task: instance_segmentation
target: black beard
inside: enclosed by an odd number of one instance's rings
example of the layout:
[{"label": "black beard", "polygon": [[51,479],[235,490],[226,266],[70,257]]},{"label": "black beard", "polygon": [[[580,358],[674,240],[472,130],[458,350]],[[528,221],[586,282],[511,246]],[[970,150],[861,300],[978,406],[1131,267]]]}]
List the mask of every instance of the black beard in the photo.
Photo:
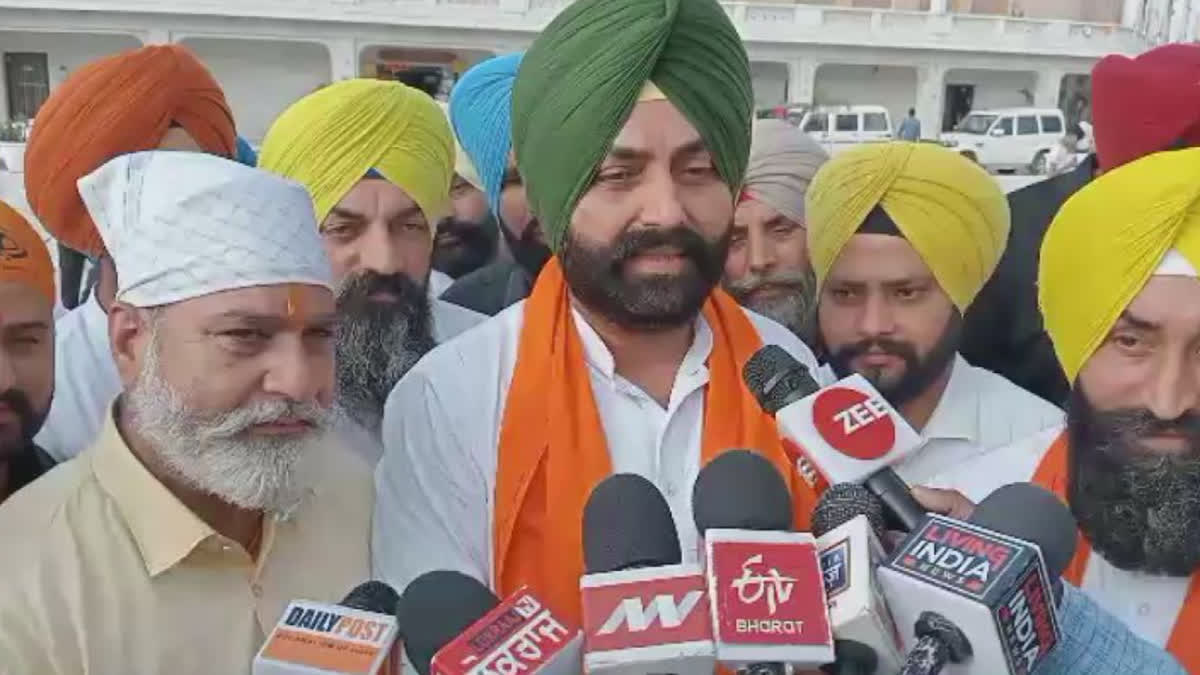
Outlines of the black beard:
[{"label": "black beard", "polygon": [[520,237],[516,237],[507,227],[500,225],[500,229],[512,255],[514,261],[529,275],[530,279],[536,279],[541,270],[553,254],[547,245],[540,240],[538,233],[540,226],[539,222],[535,219],[527,224]]},{"label": "black beard", "polygon": [[[338,292],[337,307],[341,320],[336,347],[338,399],[342,409],[361,424],[372,428],[378,424],[387,398],[394,386],[421,357],[435,346],[432,330],[432,311],[426,290],[403,274],[383,275],[368,271],[350,277]],[[397,297],[394,301],[372,300],[369,295],[385,291]]]},{"label": "black beard", "polygon": [[897,381],[888,383],[879,381],[879,373],[860,373],[873,384],[892,406],[899,407],[918,397],[943,375],[952,364],[961,342],[962,328],[962,316],[956,310],[951,316],[942,334],[924,359],[918,355],[912,344],[883,338],[866,340],[843,346],[834,351],[824,347],[830,365],[838,376],[843,378],[855,373],[850,364],[853,359],[874,349],[903,359],[905,365],[904,372]]},{"label": "black beard", "polygon": [[[1092,547],[1118,569],[1181,577],[1191,575],[1200,565],[1200,414],[1190,411],[1176,420],[1161,421],[1146,409],[1102,411],[1095,409],[1077,384],[1072,392],[1067,414],[1070,452],[1068,494],[1071,510]],[[1188,450],[1182,455],[1156,453],[1140,444],[1140,439],[1164,432],[1176,432],[1187,438]]]},{"label": "black beard", "polygon": [[[694,321],[722,274],[731,239],[731,229],[715,242],[709,242],[688,226],[677,226],[672,228],[642,227],[626,230],[612,244],[593,248],[569,231],[560,254],[564,276],[571,291],[582,304],[618,325],[626,328],[651,331],[669,329]],[[676,247],[689,263],[679,275],[655,275],[628,277],[625,273],[626,263],[635,256],[658,247]]]},{"label": "black beard", "polygon": [[10,440],[0,440],[0,461],[11,460],[24,453],[33,445],[33,439],[42,427],[49,412],[48,408],[41,411],[35,410],[27,395],[21,390],[13,388],[0,393],[0,402],[7,404],[18,418],[19,430],[18,437]]},{"label": "black beard", "polygon": [[[438,225],[432,261],[433,268],[456,279],[480,268],[489,263],[494,258],[497,247],[496,221],[489,214],[482,223],[467,222],[452,217],[442,220]],[[457,235],[460,243],[455,248],[447,249],[439,245],[438,240],[444,233]]]}]

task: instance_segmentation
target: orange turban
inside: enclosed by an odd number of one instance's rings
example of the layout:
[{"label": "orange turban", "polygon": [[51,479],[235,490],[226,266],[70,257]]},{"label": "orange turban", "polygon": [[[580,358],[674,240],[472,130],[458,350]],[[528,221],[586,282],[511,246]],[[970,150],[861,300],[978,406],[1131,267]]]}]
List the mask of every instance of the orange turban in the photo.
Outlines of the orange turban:
[{"label": "orange turban", "polygon": [[222,90],[207,68],[187,49],[178,45],[159,45],[126,51],[94,61],[72,73],[52,94],[37,114],[25,156],[25,183],[28,203],[45,228],[61,243],[92,256],[103,251],[102,241],[80,198],[76,182],[118,155],[157,148],[173,121],[189,133],[206,152],[232,158],[235,151],[234,121]]},{"label": "orange turban", "polygon": [[54,274],[54,268],[45,244],[40,235],[20,213],[4,202],[0,200],[0,281],[6,282],[10,281],[24,283],[45,296],[52,307],[56,301]]}]

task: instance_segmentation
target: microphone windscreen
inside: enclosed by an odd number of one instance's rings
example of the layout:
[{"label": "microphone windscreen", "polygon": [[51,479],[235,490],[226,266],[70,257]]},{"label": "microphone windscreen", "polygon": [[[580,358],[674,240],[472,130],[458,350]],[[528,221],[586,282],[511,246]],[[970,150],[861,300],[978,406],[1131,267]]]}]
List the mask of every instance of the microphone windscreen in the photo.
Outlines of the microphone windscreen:
[{"label": "microphone windscreen", "polygon": [[399,595],[392,586],[384,582],[376,580],[371,580],[360,584],[350,591],[339,604],[345,607],[381,614],[394,615],[399,599]]},{"label": "microphone windscreen", "polygon": [[1041,550],[1048,574],[1053,579],[1060,577],[1075,554],[1077,535],[1076,523],[1068,508],[1051,492],[1030,483],[1012,483],[994,491],[977,505],[970,519],[973,524],[1037,544]]},{"label": "microphone windscreen", "polygon": [[426,573],[416,578],[406,587],[397,604],[396,614],[408,658],[420,675],[428,675],[432,659],[439,650],[499,604],[497,596],[477,579],[459,572],[440,570]]},{"label": "microphone windscreen", "polygon": [[886,528],[886,524],[882,502],[864,486],[851,483],[841,483],[831,487],[824,492],[813,511],[812,518],[812,534],[819,538],[831,531],[860,515],[866,516],[873,531],[882,541]]},{"label": "microphone windscreen", "polygon": [[650,481],[640,475],[623,473],[611,475],[595,487],[586,504],[583,516],[583,539],[585,567],[588,574],[610,572],[643,567],[654,567],[682,563],[682,557],[677,532],[669,506],[660,492]]},{"label": "microphone windscreen", "polygon": [[773,415],[791,403],[817,391],[819,386],[807,367],[778,345],[771,344],[761,348],[747,361],[743,368],[743,380],[760,405],[768,414]]},{"label": "microphone windscreen", "polygon": [[792,503],[787,484],[771,462],[751,450],[730,450],[716,457],[700,471],[693,489],[693,513],[696,526],[702,536],[710,528],[774,531],[791,531],[793,527]]}]

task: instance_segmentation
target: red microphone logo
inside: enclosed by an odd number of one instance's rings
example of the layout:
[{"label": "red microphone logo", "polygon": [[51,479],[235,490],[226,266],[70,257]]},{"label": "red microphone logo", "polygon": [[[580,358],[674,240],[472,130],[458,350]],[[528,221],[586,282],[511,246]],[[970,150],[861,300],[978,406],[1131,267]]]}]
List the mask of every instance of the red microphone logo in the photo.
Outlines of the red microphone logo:
[{"label": "red microphone logo", "polygon": [[[730,643],[753,644],[821,645],[829,640],[829,627],[816,550],[812,544],[721,541],[712,543],[710,572],[715,579],[713,604],[716,609],[719,640]],[[812,580],[810,584],[803,584],[802,579]]]},{"label": "red microphone logo", "polygon": [[711,639],[704,578],[699,573],[670,578],[623,582],[583,588],[584,629],[588,652],[605,651]]},{"label": "red microphone logo", "polygon": [[824,440],[836,450],[852,458],[867,461],[881,458],[892,449],[896,441],[896,425],[889,416],[887,406],[883,400],[852,388],[834,386],[821,391],[814,400],[812,409],[813,425]]}]

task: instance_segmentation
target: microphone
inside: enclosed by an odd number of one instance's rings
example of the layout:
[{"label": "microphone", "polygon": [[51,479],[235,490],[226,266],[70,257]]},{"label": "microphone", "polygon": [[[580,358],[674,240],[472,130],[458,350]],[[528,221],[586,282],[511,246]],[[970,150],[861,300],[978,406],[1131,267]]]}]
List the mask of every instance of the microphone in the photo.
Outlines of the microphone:
[{"label": "microphone", "polygon": [[835,667],[826,667],[827,672],[837,675],[869,675],[876,672],[895,673],[903,663],[903,648],[898,630],[877,582],[875,570],[886,555],[880,538],[885,529],[882,504],[869,490],[860,485],[849,483],[834,485],[823,494],[813,512],[812,525],[817,542],[837,654]]},{"label": "microphone", "polygon": [[768,460],[749,450],[731,450],[719,456],[702,469],[693,488],[693,510],[696,526],[704,538],[707,586],[711,602],[712,628],[718,662],[751,673],[782,673],[789,667],[812,668],[834,660],[833,639],[815,541],[811,534],[790,532],[793,526],[792,502],[785,482]]},{"label": "microphone", "polygon": [[380,581],[368,581],[354,588],[339,605],[302,600],[297,600],[290,603],[253,661],[252,675],[295,675],[317,673],[336,675],[381,675],[391,672],[400,659],[389,657],[397,638],[397,622],[394,613],[397,595],[391,587]]},{"label": "microphone", "polygon": [[1052,494],[1028,484],[1015,484],[999,489],[978,505],[971,522],[966,523],[938,515],[929,515],[921,526],[913,531],[879,570],[879,576],[894,616],[913,647],[901,673],[907,675],[947,672],[956,673],[1025,675],[1037,669],[1063,640],[1054,604],[1051,580],[1059,577],[1074,554],[1076,527],[1068,511]]},{"label": "microphone", "polygon": [[890,467],[902,461],[919,448],[921,437],[866,379],[856,374],[821,389],[805,366],[777,345],[767,345],[754,354],[743,368],[743,379],[764,410],[775,417],[784,437],[784,446],[796,463],[798,472],[819,492],[828,486],[844,483],[864,483],[883,503],[889,517],[898,529],[909,531],[922,521],[926,511],[912,496],[907,485]]},{"label": "microphone", "polygon": [[668,504],[655,486],[643,477],[632,474],[614,474],[595,487],[586,504],[583,519],[583,535],[586,575],[581,579],[584,637],[584,671],[593,674],[643,675],[668,672],[677,675],[712,675],[716,662],[710,623],[705,578],[699,566],[683,564],[676,528]]},{"label": "microphone", "polygon": [[581,634],[558,619],[528,588],[522,588],[502,602],[485,586],[473,577],[454,571],[432,571],[415,578],[404,591],[397,606],[397,615],[404,632],[406,653],[419,675],[478,675],[524,671],[557,675],[579,675]]}]

